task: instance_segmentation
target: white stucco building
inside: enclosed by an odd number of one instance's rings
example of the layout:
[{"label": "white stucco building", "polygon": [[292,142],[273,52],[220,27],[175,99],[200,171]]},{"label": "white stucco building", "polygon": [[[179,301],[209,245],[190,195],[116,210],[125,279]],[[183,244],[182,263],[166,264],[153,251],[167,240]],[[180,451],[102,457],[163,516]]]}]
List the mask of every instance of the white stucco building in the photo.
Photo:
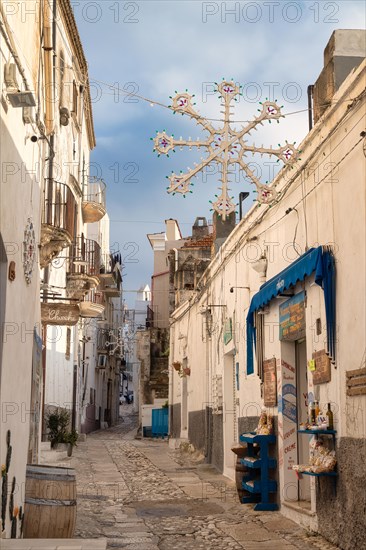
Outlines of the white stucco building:
[{"label": "white stucco building", "polygon": [[[361,547],[364,542],[365,525],[362,511],[364,495],[362,478],[365,474],[366,403],[365,368],[365,274],[366,180],[365,165],[366,63],[363,58],[365,35],[364,31],[335,31],[325,52],[325,68],[314,89],[315,125],[299,146],[301,157],[294,170],[283,169],[273,183],[280,196],[273,208],[254,206],[231,233],[204,273],[193,298],[180,305],[171,316],[170,359],[190,368],[190,375],[182,377],[170,367],[170,434],[175,439],[187,439],[227,476],[235,480],[235,456],[231,449],[241,433],[255,430],[263,405],[274,416],[276,437],[274,478],[277,482],[277,491],[273,498],[284,514],[305,526],[319,531],[331,541],[346,549]],[[300,423],[306,421],[309,401],[318,401],[323,411],[329,402],[334,415],[335,443],[338,468],[336,478],[297,477],[291,465],[309,463],[309,436],[297,432]],[[332,87],[342,67],[343,78]]]}]

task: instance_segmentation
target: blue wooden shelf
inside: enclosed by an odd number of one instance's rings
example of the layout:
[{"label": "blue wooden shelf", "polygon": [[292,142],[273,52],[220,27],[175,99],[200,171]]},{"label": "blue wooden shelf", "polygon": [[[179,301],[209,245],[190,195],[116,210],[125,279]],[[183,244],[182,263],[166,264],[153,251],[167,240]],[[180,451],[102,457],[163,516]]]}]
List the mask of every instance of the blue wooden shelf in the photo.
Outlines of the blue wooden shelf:
[{"label": "blue wooden shelf", "polygon": [[[261,494],[263,490],[263,481],[260,479],[249,479],[247,478],[242,480],[242,488],[252,493],[256,493]],[[275,493],[277,490],[277,484],[276,480],[267,480],[266,485],[266,490],[271,493]]]},{"label": "blue wooden shelf", "polygon": [[337,477],[338,473],[334,471],[328,472],[323,472],[319,473],[309,472],[303,471],[305,472],[298,472],[298,474],[303,475],[307,475],[317,477],[321,477],[325,476],[332,477]]},{"label": "blue wooden shelf", "polygon": [[272,511],[278,509],[277,503],[270,502],[270,494],[277,493],[277,482],[269,477],[269,470],[276,468],[277,464],[276,459],[269,457],[269,445],[276,442],[276,435],[260,435],[253,432],[240,434],[240,442],[247,443],[248,455],[241,459],[241,463],[246,466],[249,470],[242,480],[242,488],[250,494],[242,496],[241,503],[255,503],[254,510],[259,511]]},{"label": "blue wooden shelf", "polygon": [[253,443],[251,444],[256,443],[260,444],[263,443],[268,444],[275,443],[276,439],[276,435],[264,435],[256,434],[255,432],[251,432],[249,433],[241,434],[240,437],[240,442]]},{"label": "blue wooden shelf", "polygon": [[317,430],[297,430],[297,432],[301,434],[301,433],[313,435],[334,435],[337,433],[336,430],[326,430],[321,429]]},{"label": "blue wooden shelf", "polygon": [[[248,456],[242,459],[241,458],[241,463],[249,468],[261,468],[262,466],[262,462],[261,458],[257,457],[254,457]],[[268,458],[268,468],[273,469],[271,468],[276,468],[277,464],[277,460],[273,458]]]}]

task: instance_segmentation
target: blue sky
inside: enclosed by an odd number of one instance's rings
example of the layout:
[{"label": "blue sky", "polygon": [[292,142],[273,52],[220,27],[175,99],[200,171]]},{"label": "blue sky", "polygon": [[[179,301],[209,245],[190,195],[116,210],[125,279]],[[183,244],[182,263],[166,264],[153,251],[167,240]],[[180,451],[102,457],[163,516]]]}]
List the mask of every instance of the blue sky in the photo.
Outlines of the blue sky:
[{"label": "blue sky", "polygon": [[[104,0],[100,2],[85,0],[71,1],[89,66],[97,146],[92,155],[91,173],[101,175],[108,185],[108,210],[111,221],[111,243],[120,250],[125,260],[124,290],[133,290],[150,281],[152,266],[152,252],[145,234],[164,230],[164,219],[172,217],[178,219],[183,234],[188,236],[196,216],[212,217],[209,202],[216,192],[218,182],[215,174],[196,180],[193,194],[184,199],[179,195],[171,196],[166,193],[167,181],[165,177],[172,171],[184,170],[205,155],[203,151],[178,151],[174,156],[157,158],[150,140],[157,130],[165,129],[176,136],[206,137],[190,119],[178,116],[166,109],[115,91],[101,82],[169,105],[169,96],[186,89],[196,94],[197,108],[202,116],[219,119],[220,101],[210,92],[212,83],[223,78],[234,80],[244,86],[244,96],[236,107],[235,120],[249,120],[257,114],[258,102],[267,99],[277,99],[285,115],[307,108],[307,85],[314,83],[323,66],[323,51],[334,29],[365,28],[365,6],[363,1],[233,2],[206,2],[187,0],[144,1]],[[256,136],[256,144],[276,147],[278,143],[301,141],[308,131],[307,112],[289,115],[277,125],[268,126]],[[254,191],[254,187],[238,175],[231,189],[236,197],[241,190]],[[271,168],[255,158],[262,173],[262,182],[269,180]],[[126,301],[133,305],[134,293],[126,293]],[[253,192],[245,205],[247,209],[253,204]]]}]

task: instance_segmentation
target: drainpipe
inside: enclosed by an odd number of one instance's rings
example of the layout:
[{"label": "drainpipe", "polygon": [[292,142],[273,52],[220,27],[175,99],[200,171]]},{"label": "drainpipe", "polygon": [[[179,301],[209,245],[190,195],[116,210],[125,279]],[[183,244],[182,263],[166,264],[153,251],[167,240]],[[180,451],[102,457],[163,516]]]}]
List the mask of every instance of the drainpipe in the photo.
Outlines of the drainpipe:
[{"label": "drainpipe", "polygon": [[313,125],[313,119],[312,104],[312,100],[314,88],[314,85],[310,85],[307,87],[308,105],[308,111],[309,129],[309,133],[312,129]]},{"label": "drainpipe", "polygon": [[[55,54],[54,45],[55,47],[55,31],[52,36],[51,21],[53,21],[53,31],[55,28],[55,20],[52,20],[52,15],[50,5],[48,1],[44,1],[44,23],[43,27],[44,37],[44,43],[43,47],[44,53],[45,80],[44,84],[45,92],[45,117],[46,135],[51,136],[54,130],[54,100],[52,56],[52,50]],[[53,5],[54,14],[56,7],[56,2],[54,0]]]},{"label": "drainpipe", "polygon": [[[46,134],[51,135],[47,140],[49,154],[47,159],[48,163],[48,180],[47,189],[48,209],[46,215],[46,220],[48,223],[48,212],[52,201],[53,191],[54,144],[53,122],[53,107],[54,91],[53,87],[55,80],[55,62],[56,40],[56,20],[53,16],[52,29],[52,37],[51,34],[51,14],[49,2],[44,2],[44,46],[45,74],[46,106],[45,114]],[[42,432],[45,433],[45,416],[44,412],[45,402],[46,377],[47,363],[46,345],[47,341],[47,326],[45,324],[42,337],[44,346],[42,357],[43,377],[42,421]],[[46,285],[49,281],[49,266],[44,268],[44,275],[43,280]],[[46,289],[43,294],[43,302],[48,302]],[[53,0],[53,13],[56,14],[56,0]],[[54,53],[53,64],[51,56],[52,50]]]}]

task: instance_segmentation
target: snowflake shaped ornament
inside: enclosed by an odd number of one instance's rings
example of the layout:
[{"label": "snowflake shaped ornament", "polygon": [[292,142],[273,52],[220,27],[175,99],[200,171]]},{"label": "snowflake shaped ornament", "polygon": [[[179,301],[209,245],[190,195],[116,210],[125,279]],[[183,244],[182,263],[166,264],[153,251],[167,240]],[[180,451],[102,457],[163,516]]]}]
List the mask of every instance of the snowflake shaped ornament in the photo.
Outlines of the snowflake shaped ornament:
[{"label": "snowflake shaped ornament", "polygon": [[214,163],[218,165],[221,176],[220,194],[216,195],[216,202],[210,201],[213,209],[225,220],[228,215],[235,211],[237,205],[232,202],[233,198],[229,196],[229,186],[233,165],[238,164],[240,168],[249,178],[255,186],[258,194],[257,199],[259,203],[269,204],[276,200],[277,193],[275,189],[260,182],[256,176],[249,168],[245,158],[248,153],[275,156],[286,164],[293,163],[297,158],[297,150],[294,145],[287,142],[283,147],[279,143],[278,149],[258,147],[254,144],[249,145],[244,138],[265,121],[279,120],[283,116],[277,103],[267,100],[260,104],[259,115],[238,131],[231,127],[230,117],[232,116],[232,101],[237,101],[237,96],[241,95],[240,87],[232,81],[223,80],[220,84],[216,84],[223,109],[224,120],[222,128],[217,129],[194,109],[193,96],[186,91],[171,97],[173,114],[180,113],[196,120],[197,124],[209,133],[207,140],[176,140],[173,135],[169,136],[165,131],[156,133],[155,138],[151,138],[154,142],[154,150],[159,156],[163,154],[169,156],[170,151],[175,152],[175,147],[203,148],[207,150],[208,156],[204,159],[192,169],[188,167],[188,172],[177,174],[173,172],[170,176],[166,176],[170,183],[167,193],[180,193],[184,196],[191,191],[192,179],[206,167]]}]

